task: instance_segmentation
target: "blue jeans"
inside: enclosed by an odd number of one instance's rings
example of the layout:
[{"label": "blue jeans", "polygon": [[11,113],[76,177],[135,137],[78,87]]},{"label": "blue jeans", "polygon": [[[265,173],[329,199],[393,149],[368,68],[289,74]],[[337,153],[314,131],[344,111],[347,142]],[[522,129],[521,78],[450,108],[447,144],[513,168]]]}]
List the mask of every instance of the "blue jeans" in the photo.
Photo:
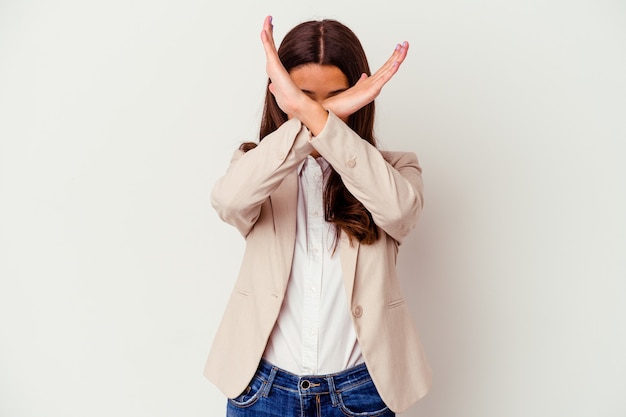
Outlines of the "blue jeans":
[{"label": "blue jeans", "polygon": [[336,374],[317,376],[298,376],[278,368],[263,359],[257,371],[246,390],[237,397],[228,400],[227,417],[346,417],[392,417],[396,415],[382,401],[364,364],[355,367]]}]

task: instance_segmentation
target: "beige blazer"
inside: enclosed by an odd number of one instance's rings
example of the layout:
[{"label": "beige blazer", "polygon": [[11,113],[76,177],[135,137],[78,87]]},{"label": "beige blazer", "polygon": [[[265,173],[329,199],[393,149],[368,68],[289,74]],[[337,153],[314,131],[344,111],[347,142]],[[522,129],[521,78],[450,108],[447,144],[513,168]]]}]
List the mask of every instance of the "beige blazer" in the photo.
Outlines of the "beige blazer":
[{"label": "beige blazer", "polygon": [[279,313],[289,279],[295,240],[297,195],[297,167],[315,148],[341,176],[346,187],[371,213],[381,236],[375,244],[367,245],[352,241],[344,234],[340,237],[339,248],[346,295],[352,310],[353,324],[370,374],[383,400],[395,412],[401,412],[426,394],[430,386],[431,374],[396,275],[396,258],[399,244],[415,226],[422,207],[422,186],[421,169],[414,153],[382,152],[363,140],[331,112],[326,127],[314,138],[297,119],[290,120],[264,139],[256,148],[245,153],[236,150],[226,174],[216,182],[212,194],[212,203],[221,218],[236,227],[246,239],[246,247],[240,271],[207,360],[205,374],[228,398],[236,397],[245,389],[255,372]]}]

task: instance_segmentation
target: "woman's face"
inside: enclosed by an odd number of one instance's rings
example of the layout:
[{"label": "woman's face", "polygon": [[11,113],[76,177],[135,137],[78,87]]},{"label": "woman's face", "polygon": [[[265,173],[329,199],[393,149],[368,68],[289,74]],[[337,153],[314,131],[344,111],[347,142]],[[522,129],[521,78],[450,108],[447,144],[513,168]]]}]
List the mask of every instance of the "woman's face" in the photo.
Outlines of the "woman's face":
[{"label": "woman's face", "polygon": [[290,71],[290,75],[295,84],[308,96],[313,100],[321,104],[325,100],[346,90],[349,88],[348,80],[346,76],[338,67],[330,65],[310,64],[306,64],[294,68]]}]

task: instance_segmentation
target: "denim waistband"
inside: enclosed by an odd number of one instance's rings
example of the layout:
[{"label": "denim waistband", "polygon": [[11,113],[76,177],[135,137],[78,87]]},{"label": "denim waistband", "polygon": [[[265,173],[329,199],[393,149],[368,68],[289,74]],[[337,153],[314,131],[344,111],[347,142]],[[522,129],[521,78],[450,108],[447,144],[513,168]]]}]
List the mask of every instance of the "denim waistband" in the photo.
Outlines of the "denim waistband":
[{"label": "denim waistband", "polygon": [[371,378],[365,363],[349,369],[336,373],[324,375],[296,375],[275,366],[264,359],[262,359],[257,370],[257,375],[266,381],[266,389],[269,391],[273,387],[279,387],[288,391],[297,392],[301,395],[312,395],[337,393],[370,381]]}]

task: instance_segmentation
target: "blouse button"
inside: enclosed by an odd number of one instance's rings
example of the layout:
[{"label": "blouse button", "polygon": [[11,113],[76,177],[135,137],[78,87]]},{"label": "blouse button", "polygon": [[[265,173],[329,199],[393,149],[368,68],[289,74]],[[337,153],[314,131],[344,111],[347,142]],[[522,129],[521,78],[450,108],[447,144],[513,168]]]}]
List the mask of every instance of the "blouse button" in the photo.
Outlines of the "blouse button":
[{"label": "blouse button", "polygon": [[349,159],[346,164],[350,168],[354,168],[356,164],[356,163],[355,159]]},{"label": "blouse button", "polygon": [[356,306],[355,306],[353,310],[353,314],[356,318],[360,318],[362,316],[363,312],[362,306],[358,305]]},{"label": "blouse button", "polygon": [[283,160],[285,158],[285,154],[282,152],[278,152],[276,155],[279,160]]}]

